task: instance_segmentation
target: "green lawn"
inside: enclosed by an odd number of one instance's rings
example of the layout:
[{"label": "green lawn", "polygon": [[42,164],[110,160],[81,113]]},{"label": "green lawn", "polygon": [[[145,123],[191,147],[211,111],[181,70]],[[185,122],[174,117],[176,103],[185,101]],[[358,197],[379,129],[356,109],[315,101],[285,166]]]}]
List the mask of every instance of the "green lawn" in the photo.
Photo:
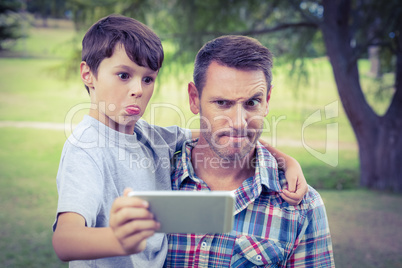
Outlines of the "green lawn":
[{"label": "green lawn", "polygon": [[5,128],[0,128],[0,201],[2,205],[2,211],[0,215],[0,224],[1,228],[0,239],[0,257],[3,267],[62,267],[61,262],[57,259],[51,244],[52,233],[51,228],[54,218],[57,202],[57,192],[55,180],[61,149],[65,139],[64,133],[59,131]]},{"label": "green lawn", "polygon": [[[285,65],[274,67],[274,87],[264,137],[274,145],[298,159],[309,183],[319,190],[326,204],[332,235],[337,267],[402,267],[401,246],[402,233],[400,229],[402,222],[401,196],[358,189],[359,168],[358,153],[353,133],[338,98],[330,67],[326,59],[308,61],[311,75],[309,84],[296,83],[296,78],[288,76],[289,68]],[[55,181],[60,155],[67,134],[63,131],[7,127],[0,127],[0,199],[2,206],[0,217],[0,259],[4,267],[67,267],[54,254],[51,243],[51,228],[57,203],[57,193]],[[74,34],[71,28],[59,26],[55,28],[31,29],[31,37],[22,43],[17,43],[12,54],[20,57],[0,57],[0,124],[5,121],[75,123],[80,121],[88,106],[88,96],[78,76],[69,80],[64,80],[64,71],[61,67],[72,52],[68,44]],[[190,128],[198,127],[197,118],[189,111],[186,90],[191,77],[192,65],[172,69],[170,73],[166,63],[158,81],[158,86],[144,116],[149,122],[165,126],[173,124]],[[387,93],[374,103],[375,95],[368,87],[368,98],[380,113],[384,111],[388,101]],[[321,112],[322,119],[302,129],[307,119],[317,111]],[[337,111],[338,115],[333,118],[326,119],[325,106]],[[334,167],[321,160],[325,155],[337,160]],[[336,124],[338,137],[333,135],[336,129],[327,132],[327,124]],[[362,84],[370,84],[370,78],[362,76]],[[369,65],[363,60],[360,64],[363,72]],[[182,72],[176,74],[178,68]],[[320,154],[313,155],[312,151]]]}]

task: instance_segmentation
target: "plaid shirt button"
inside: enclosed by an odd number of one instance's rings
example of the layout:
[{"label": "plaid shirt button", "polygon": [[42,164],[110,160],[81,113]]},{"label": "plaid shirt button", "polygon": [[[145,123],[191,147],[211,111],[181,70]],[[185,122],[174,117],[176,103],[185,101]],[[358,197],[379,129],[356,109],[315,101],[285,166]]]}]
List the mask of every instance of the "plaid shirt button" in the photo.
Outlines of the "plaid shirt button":
[{"label": "plaid shirt button", "polygon": [[207,243],[206,242],[202,242],[201,247],[203,248],[207,247]]}]

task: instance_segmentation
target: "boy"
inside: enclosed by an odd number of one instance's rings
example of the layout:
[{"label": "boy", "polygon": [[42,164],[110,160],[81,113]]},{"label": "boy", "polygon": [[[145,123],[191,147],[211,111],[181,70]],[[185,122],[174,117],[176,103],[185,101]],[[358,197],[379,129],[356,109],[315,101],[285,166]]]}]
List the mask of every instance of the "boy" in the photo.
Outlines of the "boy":
[{"label": "boy", "polygon": [[[140,119],[144,112],[153,92],[155,80],[163,61],[163,50],[159,38],[147,27],[134,19],[113,15],[100,20],[89,29],[83,40],[82,61],[80,65],[81,77],[90,96],[91,106],[89,113],[76,128],[65,144],[62,154],[57,179],[59,198],[57,216],[54,226],[53,246],[60,259],[70,262],[70,267],[158,267],[162,266],[166,257],[167,245],[166,236],[154,232],[160,227],[148,210],[148,204],[140,199],[127,197],[127,187],[140,191],[149,190],[171,190],[169,162],[175,151],[181,149],[182,142],[192,137],[191,132],[174,126],[166,128],[151,125]],[[295,198],[295,194],[288,193],[288,197]],[[137,161],[140,159],[147,159],[150,161]],[[300,182],[304,179],[299,173]],[[299,171],[297,161],[295,170]],[[295,200],[300,200],[302,196],[298,196]]]}]

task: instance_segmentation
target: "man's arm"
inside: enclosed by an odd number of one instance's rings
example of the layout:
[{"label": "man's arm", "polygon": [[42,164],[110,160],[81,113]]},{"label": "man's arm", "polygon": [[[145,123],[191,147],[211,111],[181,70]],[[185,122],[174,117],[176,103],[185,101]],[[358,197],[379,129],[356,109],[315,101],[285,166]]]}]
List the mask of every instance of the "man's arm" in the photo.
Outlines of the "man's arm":
[{"label": "man's arm", "polygon": [[125,196],[117,198],[113,204],[111,211],[110,222],[110,227],[98,228],[85,227],[85,220],[81,215],[70,212],[63,213],[58,216],[57,227],[53,235],[52,241],[54,249],[59,258],[64,261],[94,259],[115,256],[120,256],[132,254],[140,252],[144,250],[146,245],[146,239],[154,234],[155,230],[159,229],[159,224],[153,220],[153,216],[148,210],[148,204],[140,199],[126,196],[129,190],[125,190]]},{"label": "man's arm", "polygon": [[288,185],[288,189],[283,189],[282,193],[280,193],[281,197],[287,202],[292,205],[296,205],[299,204],[307,192],[308,188],[306,180],[304,176],[300,165],[297,160],[283,153],[277,149],[271,146],[269,143],[262,139],[258,140],[276,159],[278,163],[278,168],[285,171],[285,175]]},{"label": "man's arm", "polygon": [[308,192],[314,196],[313,197],[306,206],[309,206],[309,210],[306,215],[304,225],[302,229],[304,232],[298,240],[292,253],[287,263],[287,267],[335,267],[332,243],[326,211],[322,200],[318,193],[314,190]]}]

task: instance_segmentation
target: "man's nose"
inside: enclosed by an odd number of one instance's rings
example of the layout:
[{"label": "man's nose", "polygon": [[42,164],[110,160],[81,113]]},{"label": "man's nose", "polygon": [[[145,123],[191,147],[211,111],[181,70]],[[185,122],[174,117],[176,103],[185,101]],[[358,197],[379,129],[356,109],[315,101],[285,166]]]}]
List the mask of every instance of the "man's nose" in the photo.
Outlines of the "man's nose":
[{"label": "man's nose", "polygon": [[246,128],[247,124],[247,119],[246,121],[247,115],[247,113],[242,105],[235,105],[233,108],[231,119],[232,123],[231,126],[233,129],[242,130]]},{"label": "man's nose", "polygon": [[133,80],[131,84],[130,82],[129,89],[129,95],[132,97],[141,97],[143,93],[142,85],[142,81],[139,79],[135,79],[137,80]]}]

